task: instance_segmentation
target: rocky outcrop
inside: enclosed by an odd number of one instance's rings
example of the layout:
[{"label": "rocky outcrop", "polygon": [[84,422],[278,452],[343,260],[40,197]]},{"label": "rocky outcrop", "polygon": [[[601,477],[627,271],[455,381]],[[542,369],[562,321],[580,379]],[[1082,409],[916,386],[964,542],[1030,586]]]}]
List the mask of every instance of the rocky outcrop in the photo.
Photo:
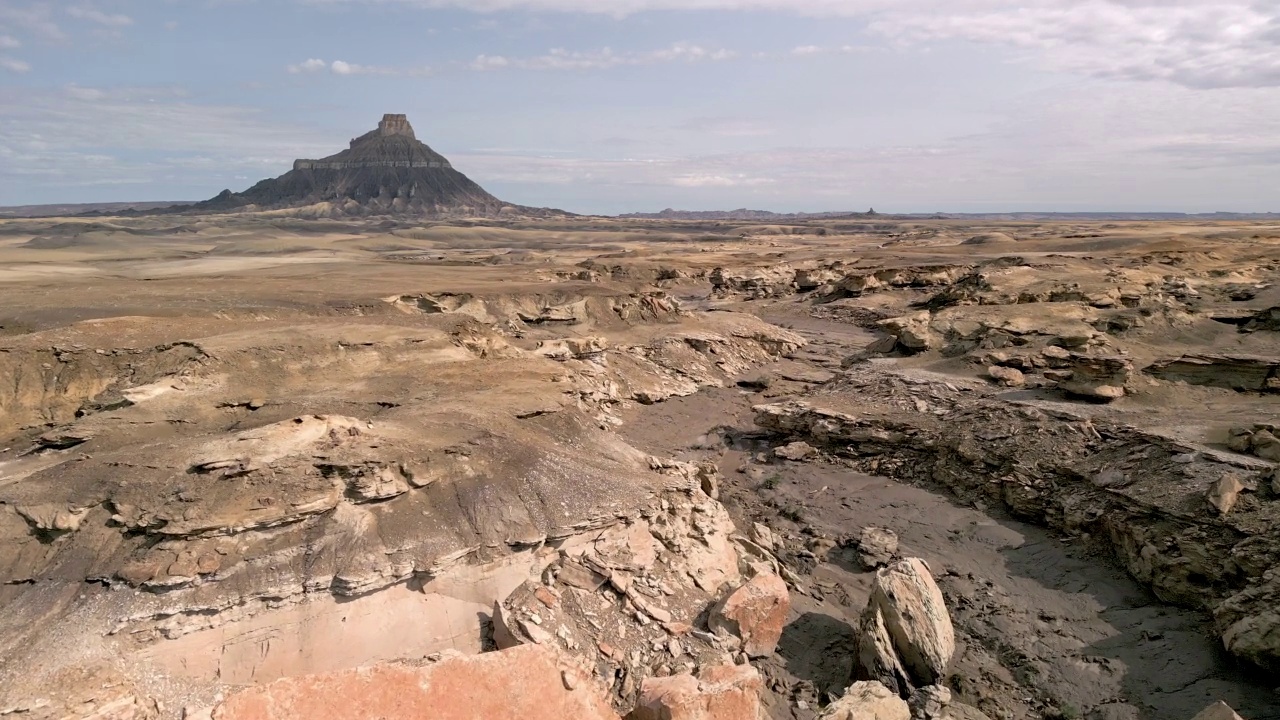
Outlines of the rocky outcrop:
[{"label": "rocky outcrop", "polygon": [[910,558],[893,564],[877,572],[870,599],[861,619],[858,631],[854,673],[856,679],[877,681],[905,698],[914,689],[936,684],[942,679],[955,648],[955,636],[942,594],[931,576],[928,566],[920,559]]},{"label": "rocky outcrop", "polygon": [[1162,380],[1229,389],[1244,392],[1280,392],[1280,360],[1268,357],[1213,354],[1187,354],[1176,358],[1159,361],[1146,368],[1144,372]]},{"label": "rocky outcrop", "polygon": [[494,607],[494,641],[502,648],[526,643],[553,646],[593,659],[619,710],[629,710],[644,680],[717,664],[726,652],[737,652],[740,642],[736,637],[721,637],[699,626],[699,619],[721,594],[740,581],[739,555],[731,538],[735,529],[723,507],[700,490],[697,467],[668,463],[665,471],[690,477],[688,490],[667,493],[632,521],[568,539],[558,547],[558,555],[538,578],[524,584]]},{"label": "rocky outcrop", "polygon": [[533,211],[503,203],[457,170],[442,156],[417,139],[405,115],[387,114],[379,123],[378,128],[351,141],[349,148],[326,158],[296,160],[291,171],[277,178],[264,180],[242,192],[225,191],[212,199],[180,209],[184,212],[218,212],[291,208],[324,205],[328,215],[361,215],[399,213],[435,216],[495,216],[504,212]]},{"label": "rocky outcrop", "polygon": [[709,277],[714,294],[719,297],[742,296],[752,299],[781,296],[794,292],[796,288],[794,284],[796,271],[786,264],[782,264],[773,267],[757,268],[736,268],[718,267],[713,270]]},{"label": "rocky outcrop", "polygon": [[[1015,516],[1076,535],[1086,533],[1105,540],[1123,566],[1164,601],[1212,611],[1227,650],[1263,668],[1280,667],[1280,613],[1280,589],[1266,572],[1280,561],[1280,549],[1273,532],[1277,505],[1271,464],[1262,460],[1195,447],[1134,428],[1071,414],[974,397],[981,385],[958,387],[949,382],[904,381],[856,369],[825,390],[821,402],[790,402],[756,406],[756,424],[775,436],[775,442],[802,439],[830,453],[843,456],[860,470],[948,488],[963,502],[1002,508]],[[1238,475],[1243,485],[1225,515],[1209,501],[1211,489],[1227,475]]]},{"label": "rocky outcrop", "polygon": [[841,698],[827,706],[816,720],[912,720],[910,707],[902,698],[879,682],[873,681],[859,681],[850,686]]},{"label": "rocky outcrop", "polygon": [[578,718],[585,720],[618,720],[619,716],[611,709],[587,669],[547,647],[527,646],[472,656],[452,655],[425,665],[385,664],[331,673],[282,679],[234,694],[213,709],[212,720],[271,720],[372,718],[414,720],[428,717],[441,720],[473,720],[477,718],[519,717],[523,720]]},{"label": "rocky outcrop", "polygon": [[880,328],[896,339],[896,344],[908,352],[921,352],[937,348],[943,339],[931,327],[932,315],[927,311],[921,311],[910,315],[883,320],[877,323]]},{"label": "rocky outcrop", "polygon": [[1280,332],[1280,307],[1272,307],[1267,309],[1260,311],[1247,320],[1241,327],[1241,332],[1269,331],[1276,332]]},{"label": "rocky outcrop", "polygon": [[735,665],[730,664],[702,668],[696,676],[689,674],[649,678],[642,683],[639,700],[635,709],[626,716],[627,720],[761,720],[760,696],[763,686],[760,674],[749,664]]},{"label": "rocky outcrop", "polygon": [[1095,401],[1109,402],[1124,396],[1133,366],[1129,359],[1118,356],[1100,356],[1074,352],[1069,354],[1066,364],[1069,374],[1058,380],[1057,387],[1067,394]]}]

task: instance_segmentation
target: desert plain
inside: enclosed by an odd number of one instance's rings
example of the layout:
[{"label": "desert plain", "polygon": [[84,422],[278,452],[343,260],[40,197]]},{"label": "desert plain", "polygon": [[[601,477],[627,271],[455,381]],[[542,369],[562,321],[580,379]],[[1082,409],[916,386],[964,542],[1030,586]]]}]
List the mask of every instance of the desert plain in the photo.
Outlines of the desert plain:
[{"label": "desert plain", "polygon": [[[786,718],[889,717],[937,718],[1153,720],[1230,717],[1220,701],[1248,720],[1280,719],[1280,222],[1234,220],[938,219],[859,215],[787,222],[559,217],[427,221],[401,217],[310,218],[279,212],[0,219],[0,716],[18,718],[374,717],[392,687],[400,710],[422,701],[421,716],[462,717],[489,701],[510,708],[533,697],[548,717]],[[894,582],[916,583],[927,617],[900,616]],[[851,685],[888,714],[839,710]]]}]

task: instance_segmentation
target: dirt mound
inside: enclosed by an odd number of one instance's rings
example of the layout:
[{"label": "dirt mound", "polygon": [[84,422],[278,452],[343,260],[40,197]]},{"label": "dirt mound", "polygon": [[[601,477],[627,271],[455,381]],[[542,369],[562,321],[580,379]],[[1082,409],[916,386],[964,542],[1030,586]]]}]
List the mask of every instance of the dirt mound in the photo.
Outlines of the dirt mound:
[{"label": "dirt mound", "polygon": [[1018,242],[1016,238],[1008,234],[1000,232],[993,232],[976,235],[968,238],[961,242],[961,245],[1007,245],[1014,244]]}]

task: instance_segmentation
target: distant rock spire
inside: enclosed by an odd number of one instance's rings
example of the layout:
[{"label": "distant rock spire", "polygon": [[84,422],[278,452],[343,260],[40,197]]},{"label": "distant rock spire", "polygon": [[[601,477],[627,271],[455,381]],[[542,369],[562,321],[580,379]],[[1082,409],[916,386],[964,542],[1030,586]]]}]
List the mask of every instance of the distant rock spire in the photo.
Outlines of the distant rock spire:
[{"label": "distant rock spire", "polygon": [[385,114],[378,125],[378,131],[379,135],[384,137],[391,136],[406,136],[412,139],[416,139],[414,131],[405,114]]}]

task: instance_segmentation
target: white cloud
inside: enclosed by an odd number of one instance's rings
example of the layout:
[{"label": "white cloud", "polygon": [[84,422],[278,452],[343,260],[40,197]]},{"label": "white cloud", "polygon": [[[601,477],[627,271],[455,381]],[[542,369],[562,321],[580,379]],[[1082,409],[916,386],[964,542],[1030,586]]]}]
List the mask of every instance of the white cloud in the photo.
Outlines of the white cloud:
[{"label": "white cloud", "polygon": [[52,18],[51,6],[46,3],[36,3],[21,7],[6,1],[0,3],[0,23],[29,35],[48,41],[58,42],[66,39],[67,35]]},{"label": "white cloud", "polygon": [[800,56],[821,54],[826,50],[819,46],[813,45],[806,45],[802,46],[798,46],[792,49],[791,54]]},{"label": "white cloud", "polygon": [[[1280,87],[1280,3],[1269,0],[909,0],[590,0],[300,0],[314,4],[378,2],[430,8],[457,8],[480,12],[511,10],[591,13],[622,16],[648,11],[710,10],[783,12],[811,16],[833,16],[865,19],[873,32],[898,43],[914,44],[940,40],[958,40],[1005,46],[1023,51],[1033,61],[1045,63],[1049,68],[1099,77],[1166,81],[1194,88]],[[797,54],[816,54],[803,45]]]},{"label": "white cloud", "polygon": [[12,36],[6,35],[0,35],[0,50],[7,50],[16,49],[21,47],[21,42]]},{"label": "white cloud", "polygon": [[98,24],[109,27],[123,27],[132,25],[134,21],[127,15],[116,13],[106,13],[95,8],[83,5],[68,7],[65,12],[70,16],[77,19]]},{"label": "white cloud", "polygon": [[304,61],[298,64],[288,66],[287,71],[292,74],[298,74],[308,72],[317,72],[325,69],[329,66],[324,60],[313,58]]},{"label": "white cloud", "polygon": [[427,67],[400,69],[356,64],[341,60],[329,62],[316,58],[312,58],[297,64],[287,66],[286,70],[291,74],[316,73],[326,71],[334,75],[344,76],[361,75],[426,75],[431,73],[431,69]]},{"label": "white cloud", "polygon": [[469,66],[471,69],[479,71],[504,68],[510,65],[510,61],[505,56],[493,56],[481,54],[472,61]]},{"label": "white cloud", "polygon": [[1186,0],[1165,3],[1154,0],[1089,0],[1068,5],[1042,2],[1021,7],[918,14],[889,14],[872,22],[871,29],[903,42],[955,39],[1004,45],[1029,51],[1052,68],[1102,77],[1144,80],[1163,80],[1194,88],[1280,87],[1280,5],[1231,0]]},{"label": "white cloud", "polygon": [[734,175],[692,174],[678,175],[671,178],[670,183],[675,186],[696,188],[709,187],[746,187],[772,184],[776,182],[774,179],[765,177],[754,177],[739,173]]},{"label": "white cloud", "polygon": [[0,68],[16,73],[25,73],[31,70],[31,64],[20,60],[9,58],[0,58]]},{"label": "white cloud", "polygon": [[515,68],[529,70],[597,70],[625,66],[635,66],[677,62],[721,61],[735,57],[737,53],[724,49],[710,49],[687,43],[677,43],[668,47],[650,51],[630,52],[615,52],[610,48],[588,51],[572,51],[562,48],[556,48],[543,55],[521,58],[480,55],[468,65],[471,69],[480,71],[507,68]]}]

